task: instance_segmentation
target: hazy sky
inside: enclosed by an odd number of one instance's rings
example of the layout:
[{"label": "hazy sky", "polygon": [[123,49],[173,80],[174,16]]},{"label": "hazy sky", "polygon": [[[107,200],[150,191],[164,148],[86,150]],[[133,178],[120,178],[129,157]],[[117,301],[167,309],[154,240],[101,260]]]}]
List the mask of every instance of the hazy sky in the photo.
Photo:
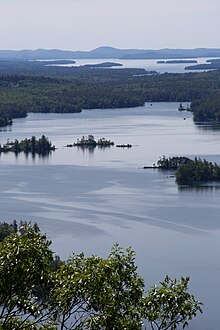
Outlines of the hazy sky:
[{"label": "hazy sky", "polygon": [[220,0],[0,0],[0,49],[49,48],[56,48],[74,50],[89,50],[104,45],[120,48],[138,48],[142,49],[179,48],[213,47],[220,48],[218,33],[220,29]]}]

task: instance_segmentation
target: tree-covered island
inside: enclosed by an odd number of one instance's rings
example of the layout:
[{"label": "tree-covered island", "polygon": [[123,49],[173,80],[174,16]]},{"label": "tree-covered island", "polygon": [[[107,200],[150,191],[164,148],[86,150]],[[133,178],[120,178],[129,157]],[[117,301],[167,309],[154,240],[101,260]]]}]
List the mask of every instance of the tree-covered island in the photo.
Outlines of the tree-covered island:
[{"label": "tree-covered island", "polygon": [[24,140],[18,141],[16,138],[13,142],[8,140],[6,144],[0,145],[0,153],[5,153],[12,152],[17,153],[22,152],[26,153],[39,154],[43,155],[55,150],[55,147],[49,139],[44,135],[42,135],[42,137],[38,139],[34,136],[33,136],[29,139],[25,138]]},{"label": "tree-covered island", "polygon": [[196,185],[211,181],[220,181],[220,164],[210,162],[205,159],[203,160],[199,158],[195,157],[193,160],[187,157],[171,157],[167,158],[164,156],[158,160],[157,165],[149,166],[144,166],[143,169],[151,168],[155,168],[163,170],[175,170],[176,181],[178,185]]},{"label": "tree-covered island", "polygon": [[105,138],[101,138],[96,141],[93,135],[84,136],[84,134],[81,139],[77,139],[77,141],[72,144],[67,144],[66,147],[74,147],[89,148],[93,148],[98,147],[102,148],[114,146],[114,142]]},{"label": "tree-covered island", "polygon": [[194,64],[199,62],[196,60],[178,59],[180,60],[176,59],[173,59],[175,60],[165,60],[167,61],[161,60],[157,61],[157,64]]},{"label": "tree-covered island", "polygon": [[208,162],[206,159],[202,160],[199,158],[195,158],[195,159],[185,163],[177,167],[176,176],[176,181],[178,185],[191,185],[198,184],[211,181],[219,181],[220,179],[220,166],[216,163]]},{"label": "tree-covered island", "polygon": [[84,69],[85,67],[90,68],[107,68],[116,67],[120,67],[124,66],[120,63],[112,62],[102,62],[104,63],[91,64],[87,64],[83,65]]},{"label": "tree-covered island", "polygon": [[186,163],[191,162],[191,159],[190,159],[186,157],[180,156],[182,157],[171,157],[167,158],[164,154],[162,158],[161,156],[157,162],[157,166],[156,164],[153,164],[153,166],[144,166],[143,168],[145,169],[152,168],[166,170],[175,170],[181,165]]}]

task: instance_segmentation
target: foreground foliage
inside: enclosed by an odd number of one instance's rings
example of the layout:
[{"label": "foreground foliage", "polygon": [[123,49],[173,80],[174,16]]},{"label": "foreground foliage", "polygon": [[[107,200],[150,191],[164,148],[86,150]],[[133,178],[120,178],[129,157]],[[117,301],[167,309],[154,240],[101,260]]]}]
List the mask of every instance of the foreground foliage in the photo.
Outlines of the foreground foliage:
[{"label": "foreground foliage", "polygon": [[178,323],[184,327],[201,309],[201,303],[195,300],[194,296],[188,293],[188,284],[189,278],[182,278],[178,281],[167,277],[159,286],[155,286],[145,294],[144,289],[144,280],[138,275],[135,263],[135,253],[130,248],[124,251],[117,244],[113,246],[111,253],[106,259],[97,256],[85,257],[84,254],[74,255],[65,262],[60,262],[53,254],[50,248],[50,243],[40,231],[37,225],[32,226],[25,222],[19,224],[15,221],[7,227],[5,223],[0,223],[0,230],[4,231],[0,248],[0,328],[5,330],[20,329],[36,330],[93,329],[120,330],[124,329],[141,330],[144,323],[152,329],[176,329]]},{"label": "foreground foliage", "polygon": [[150,321],[152,329],[168,329],[175,330],[180,323],[184,329],[187,326],[189,322],[197,313],[199,310],[201,313],[201,304],[195,300],[194,296],[188,293],[188,286],[189,278],[187,277],[185,278],[181,277],[180,280],[172,280],[167,276],[163,282],[161,282],[159,286],[155,285],[150,291],[149,289],[147,296],[144,300],[144,317]]}]

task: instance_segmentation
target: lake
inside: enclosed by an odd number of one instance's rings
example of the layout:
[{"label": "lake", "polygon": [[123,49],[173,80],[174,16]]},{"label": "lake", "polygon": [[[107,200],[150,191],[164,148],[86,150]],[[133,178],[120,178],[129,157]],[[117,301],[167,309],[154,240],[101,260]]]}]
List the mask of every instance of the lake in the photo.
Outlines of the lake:
[{"label": "lake", "polygon": [[197,60],[198,63],[191,63],[193,64],[187,63],[171,63],[167,64],[161,63],[156,63],[159,61],[164,60],[166,61],[170,59],[162,59],[164,58],[158,59],[75,59],[73,60],[77,63],[73,64],[69,64],[57,65],[58,66],[65,66],[69,67],[76,66],[80,66],[90,64],[95,64],[109,62],[113,62],[122,64],[122,66],[120,67],[112,67],[116,69],[121,68],[139,68],[144,69],[148,71],[152,70],[161,73],[169,72],[170,73],[182,73],[193,72],[208,71],[206,70],[193,70],[187,71],[186,72],[185,67],[197,64],[206,64],[209,58],[204,58],[200,57],[198,58],[193,58],[190,60]]},{"label": "lake", "polygon": [[[143,169],[143,165],[152,165],[162,156],[197,156],[212,161],[220,162],[220,131],[209,129],[193,124],[191,112],[178,112],[178,103],[152,103],[139,108],[107,110],[88,110],[75,114],[29,114],[27,118],[15,119],[12,127],[0,130],[0,144],[10,140],[28,138],[35,134],[38,138],[44,133],[58,149],[47,157],[6,154],[2,154],[0,158],[1,165],[0,178],[1,186],[0,195],[0,217],[2,221],[20,220],[35,221],[53,242],[52,249],[65,259],[73,252],[77,253],[84,251],[86,255],[97,254],[106,257],[110,251],[112,245],[118,241],[123,248],[130,246],[137,252],[137,262],[140,274],[145,278],[146,288],[160,281],[168,274],[172,277],[190,276],[190,291],[195,294],[196,298],[204,302],[204,314],[196,318],[189,328],[195,330],[218,330],[220,318],[218,311],[220,288],[220,262],[218,258],[220,247],[220,184],[208,184],[200,188],[178,188],[172,176],[173,172],[166,172],[154,169]],[[99,148],[92,149],[68,148],[64,146],[87,134],[93,134],[96,139],[104,137],[113,141],[117,144],[129,143],[134,146],[129,149],[112,147],[103,149]]]}]

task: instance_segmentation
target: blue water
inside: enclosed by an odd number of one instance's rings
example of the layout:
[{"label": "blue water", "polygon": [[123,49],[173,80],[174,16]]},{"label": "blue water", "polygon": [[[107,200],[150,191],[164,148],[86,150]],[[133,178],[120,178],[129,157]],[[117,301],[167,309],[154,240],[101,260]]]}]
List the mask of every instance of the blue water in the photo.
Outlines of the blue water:
[{"label": "blue water", "polygon": [[[0,177],[1,186],[0,195],[0,217],[2,221],[17,219],[37,221],[41,228],[53,242],[52,248],[64,259],[72,253],[84,251],[86,255],[97,254],[107,256],[113,244],[118,241],[123,247],[131,246],[136,252],[140,274],[145,278],[147,288],[163,279],[167,274],[172,277],[191,276],[190,290],[196,297],[204,302],[204,314],[196,319],[189,328],[195,330],[217,330],[220,319],[218,311],[218,304],[220,292],[220,265],[218,254],[220,247],[220,226],[219,215],[220,185],[210,184],[198,189],[179,189],[172,174],[151,169],[143,170],[143,165],[155,163],[162,154],[169,156],[180,155],[205,157],[209,160],[220,162],[220,131],[204,130],[194,124],[190,113],[177,111],[178,103],[154,103],[153,106],[147,104],[143,107],[131,109],[99,110],[88,110],[78,114],[30,114],[27,118],[15,120],[11,129],[0,131],[0,143],[6,142],[8,138],[12,140],[44,134],[49,137],[58,149],[47,158],[8,154],[0,157],[1,166]],[[128,143],[134,145],[130,150],[113,147],[105,149],[83,150],[76,148],[64,148],[66,144],[74,142],[83,135],[93,134],[97,138],[104,137],[113,141],[117,144]]]}]

